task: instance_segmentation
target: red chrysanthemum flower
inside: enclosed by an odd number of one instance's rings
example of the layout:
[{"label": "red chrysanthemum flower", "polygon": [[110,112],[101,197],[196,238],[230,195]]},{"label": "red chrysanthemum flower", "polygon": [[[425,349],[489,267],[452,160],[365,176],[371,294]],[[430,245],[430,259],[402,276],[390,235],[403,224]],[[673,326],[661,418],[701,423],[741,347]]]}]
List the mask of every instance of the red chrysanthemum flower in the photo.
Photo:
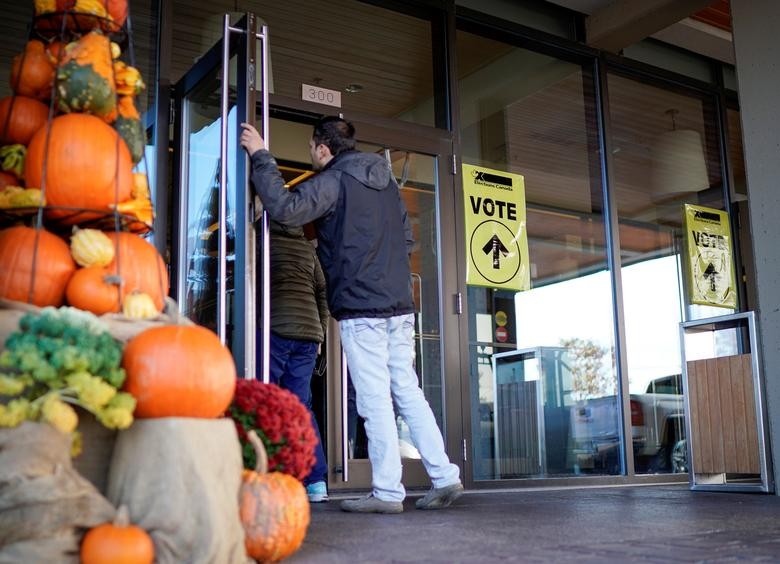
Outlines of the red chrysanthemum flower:
[{"label": "red chrysanthemum flower", "polygon": [[255,452],[247,440],[247,433],[254,429],[263,441],[269,457],[268,470],[284,472],[302,480],[308,475],[315,462],[314,452],[317,440],[308,410],[294,394],[273,384],[265,384],[259,381],[238,379],[233,402],[228,411],[235,423],[242,446],[244,466],[253,470],[256,463]]}]

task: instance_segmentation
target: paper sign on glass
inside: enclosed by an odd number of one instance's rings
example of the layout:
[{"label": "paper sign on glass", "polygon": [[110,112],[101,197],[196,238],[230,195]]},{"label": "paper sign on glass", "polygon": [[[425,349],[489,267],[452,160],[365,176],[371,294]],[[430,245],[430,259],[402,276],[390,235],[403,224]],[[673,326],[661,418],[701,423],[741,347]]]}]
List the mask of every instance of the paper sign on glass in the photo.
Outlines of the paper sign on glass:
[{"label": "paper sign on glass", "polygon": [[728,214],[724,211],[687,204],[685,204],[684,209],[686,238],[687,242],[688,281],[691,303],[736,309],[736,286],[733,262],[733,248]]},{"label": "paper sign on glass", "polygon": [[522,291],[530,289],[530,274],[526,227],[526,214],[523,176],[506,172],[465,164],[462,165],[465,207],[466,246],[467,254],[467,284],[471,285]]}]

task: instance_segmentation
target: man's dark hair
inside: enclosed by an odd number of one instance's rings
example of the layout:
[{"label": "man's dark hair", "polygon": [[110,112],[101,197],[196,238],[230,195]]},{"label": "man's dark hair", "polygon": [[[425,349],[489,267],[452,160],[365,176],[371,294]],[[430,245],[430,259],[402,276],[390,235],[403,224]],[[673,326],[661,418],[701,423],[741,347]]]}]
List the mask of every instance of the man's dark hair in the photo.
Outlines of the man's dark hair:
[{"label": "man's dark hair", "polygon": [[354,138],[355,132],[354,126],[349,122],[337,116],[328,116],[321,119],[315,124],[312,138],[316,147],[318,145],[323,144],[328,147],[331,153],[334,157],[345,151],[354,150],[356,142]]}]

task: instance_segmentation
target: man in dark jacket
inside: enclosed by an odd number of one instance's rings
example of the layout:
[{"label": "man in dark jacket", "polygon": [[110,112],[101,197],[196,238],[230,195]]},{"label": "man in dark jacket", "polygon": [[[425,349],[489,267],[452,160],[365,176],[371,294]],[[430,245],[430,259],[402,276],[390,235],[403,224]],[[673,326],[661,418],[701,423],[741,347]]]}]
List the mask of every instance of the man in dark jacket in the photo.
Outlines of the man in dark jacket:
[{"label": "man in dark jacket", "polygon": [[324,339],[328,321],[325,280],[313,246],[305,239],[302,227],[288,227],[272,221],[270,228],[271,298],[270,381],[295,394],[308,409],[318,442],[315,449],[316,463],[304,481],[310,502],[322,502],[327,500],[327,464],[322,447],[319,429],[311,408],[311,379],[320,346]]},{"label": "man in dark jacket", "polygon": [[414,326],[409,255],[413,241],[411,228],[398,186],[387,161],[378,155],[355,151],[354,126],[338,117],[326,117],[316,124],[309,144],[313,167],[320,173],[287,192],[275,162],[255,128],[248,124],[242,124],[241,144],[252,157],[252,183],[271,218],[286,225],[299,226],[315,220],[318,234],[318,254],[325,274],[330,312],[339,322],[340,334],[357,397],[357,409],[365,421],[372,472],[372,492],[363,498],[341,502],[341,509],[354,512],[397,513],[403,511],[404,488],[401,482],[402,470],[393,401],[411,430],[411,435],[434,486],[416,505],[419,509],[435,509],[448,506],[463,492],[458,467],[448,460],[435,418],[419,386],[414,366]]}]

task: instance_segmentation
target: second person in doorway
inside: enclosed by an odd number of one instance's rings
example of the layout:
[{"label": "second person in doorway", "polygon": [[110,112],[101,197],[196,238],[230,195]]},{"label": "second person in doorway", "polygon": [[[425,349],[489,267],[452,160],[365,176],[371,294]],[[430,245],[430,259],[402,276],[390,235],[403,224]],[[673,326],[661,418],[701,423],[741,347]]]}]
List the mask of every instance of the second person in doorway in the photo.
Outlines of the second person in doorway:
[{"label": "second person in doorway", "polygon": [[318,425],[311,409],[311,380],[318,354],[325,335],[329,316],[327,307],[325,279],[313,245],[305,238],[302,227],[287,227],[271,220],[270,233],[271,292],[270,381],[295,394],[308,409],[318,442],[315,449],[316,463],[304,481],[310,502],[327,502],[327,466]]}]

